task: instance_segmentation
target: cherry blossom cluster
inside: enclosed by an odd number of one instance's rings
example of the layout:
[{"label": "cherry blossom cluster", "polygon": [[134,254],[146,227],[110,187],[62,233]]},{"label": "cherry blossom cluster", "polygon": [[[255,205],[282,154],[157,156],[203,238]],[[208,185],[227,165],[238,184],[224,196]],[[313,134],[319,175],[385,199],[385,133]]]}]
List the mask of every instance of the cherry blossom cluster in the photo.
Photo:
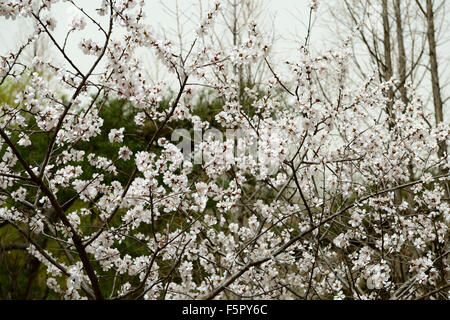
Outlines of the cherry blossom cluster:
[{"label": "cherry blossom cluster", "polygon": [[[96,12],[107,22],[98,23],[104,33],[98,43],[84,37],[78,45],[84,54],[95,56],[90,70],[82,72],[55,40],[51,44],[66,62],[58,65],[37,59],[28,67],[53,68],[58,91],[41,72],[25,72],[16,53],[0,59],[0,81],[7,77],[26,83],[11,104],[0,105],[0,222],[10,224],[27,245],[27,252],[46,266],[46,285],[63,299],[137,298],[143,299],[402,299],[449,297],[450,291],[434,292],[447,285],[450,263],[448,255],[450,218],[449,189],[450,157],[438,155],[439,143],[450,140],[450,124],[431,125],[421,97],[408,85],[408,105],[400,100],[390,101],[387,93],[393,84],[369,75],[365,82],[354,85],[348,80],[351,62],[348,44],[317,54],[302,46],[291,60],[271,66],[268,62],[270,45],[258,34],[255,22],[248,25],[249,35],[240,45],[222,51],[198,40],[213,27],[223,4],[213,3],[188,52],[182,56],[169,39],[159,39],[144,22],[143,1],[103,1]],[[0,15],[5,18],[30,17],[42,34],[52,35],[59,20],[52,18],[51,1],[2,1]],[[101,113],[110,98],[126,100],[140,133],[152,128],[136,151],[128,143],[135,133],[121,126],[106,131]],[[148,49],[178,80],[177,84],[149,79],[137,49]],[[236,70],[260,62],[271,67],[260,87],[243,87]],[[205,86],[210,98],[221,102],[221,107],[210,120],[196,114],[198,84]],[[189,136],[193,131],[201,135],[188,154],[166,132],[181,123]],[[102,135],[117,152],[109,157],[81,147]],[[36,135],[47,135],[46,151],[38,162],[29,162],[27,156]],[[81,11],[71,24],[71,32],[81,32],[97,18]],[[56,245],[46,247],[36,238],[51,238]],[[129,173],[119,170],[124,162],[134,169]],[[80,202],[74,209],[66,203]],[[316,10],[317,1],[312,1],[311,10]],[[114,279],[110,287],[104,279]]]}]

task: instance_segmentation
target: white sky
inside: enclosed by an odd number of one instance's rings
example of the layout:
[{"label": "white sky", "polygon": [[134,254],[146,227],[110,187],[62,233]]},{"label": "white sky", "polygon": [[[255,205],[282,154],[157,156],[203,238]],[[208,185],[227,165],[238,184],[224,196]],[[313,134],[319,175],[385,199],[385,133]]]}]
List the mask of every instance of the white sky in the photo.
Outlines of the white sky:
[{"label": "white sky", "polygon": [[[271,64],[275,67],[287,59],[295,59],[299,42],[305,39],[308,21],[310,0],[253,0],[257,3],[262,3],[264,9],[259,19],[259,28],[263,30],[262,34],[269,36],[273,30],[275,41],[273,47]],[[199,18],[199,6],[200,2],[204,13],[216,2],[212,0],[145,0],[146,23],[150,24],[157,34],[174,39],[173,31],[177,30],[177,20],[167,11],[167,8],[175,12],[177,4],[181,19],[180,27],[183,33],[183,41],[186,45],[194,37]],[[320,0],[319,5],[319,10],[314,21],[310,41],[312,48],[318,51],[328,49],[335,48],[345,35],[339,34],[329,12],[336,9],[339,0]],[[32,27],[31,20],[20,19],[13,21],[0,17],[0,55],[16,50],[26,39]],[[67,46],[68,55],[72,58],[82,71],[86,71],[96,57],[85,56],[78,47],[79,40],[84,37],[102,41],[103,35],[94,24],[88,23],[86,29],[71,36]],[[59,2],[52,7],[52,15],[56,18],[57,26],[54,35],[58,42],[62,45],[72,19],[77,10],[68,3]],[[444,36],[442,44],[438,49],[438,57],[441,57],[440,71],[444,90],[450,97],[450,54],[450,41],[444,41],[450,39],[447,29],[442,30]],[[167,75],[161,68],[151,52],[147,51],[142,53],[150,76],[154,79],[158,79]],[[99,6],[100,0],[75,0],[76,4],[95,16],[95,8]],[[52,56],[61,61],[61,54],[52,48]],[[120,34],[120,30],[116,27],[116,34]],[[429,95],[426,89],[423,94]],[[188,22],[195,20],[195,24]],[[103,21],[105,28],[107,23]],[[450,112],[446,113],[450,116]]]},{"label": "white sky", "polygon": [[[292,51],[299,46],[294,39],[303,40],[306,34],[306,27],[308,19],[310,0],[254,0],[263,4],[264,10],[259,20],[263,29],[270,32],[274,28],[276,42],[274,46],[275,53],[285,58],[292,56]],[[199,0],[145,0],[146,22],[152,25],[155,31],[162,35],[173,36],[170,31],[175,31],[177,27],[176,19],[168,12],[167,8],[175,11],[177,2],[181,16],[185,44],[195,33],[193,24],[188,22],[188,18],[194,19],[199,16]],[[2,17],[0,21],[0,56],[18,48],[20,44],[24,42],[32,27],[31,20],[6,20]],[[83,55],[81,51],[77,46],[78,41],[73,40],[83,37],[101,40],[102,35],[94,24],[88,23],[86,29],[76,35],[72,35],[66,49],[70,57],[80,65],[82,70],[86,70],[94,58]],[[57,26],[54,35],[61,45],[63,42],[75,9],[68,3],[60,2],[52,6],[52,15],[56,18]],[[315,23],[312,34],[312,44],[321,47],[324,43],[329,45],[329,41],[325,41],[327,33],[324,24]],[[88,12],[94,12],[100,0],[76,0],[75,2]],[[204,0],[202,4],[204,13],[215,1]],[[150,70],[155,67],[154,61],[148,61]],[[51,56],[58,57],[59,53],[55,52]],[[326,10],[325,6],[319,9]]]}]

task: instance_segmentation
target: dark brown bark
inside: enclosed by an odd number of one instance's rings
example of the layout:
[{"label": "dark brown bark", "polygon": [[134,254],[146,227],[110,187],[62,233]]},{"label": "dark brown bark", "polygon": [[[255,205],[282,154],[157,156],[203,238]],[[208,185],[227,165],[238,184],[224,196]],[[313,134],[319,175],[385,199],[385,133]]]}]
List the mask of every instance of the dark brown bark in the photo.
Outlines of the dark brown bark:
[{"label": "dark brown bark", "polygon": [[[443,121],[443,105],[440,87],[439,75],[437,57],[437,47],[435,35],[434,12],[432,0],[426,0],[426,9],[427,31],[427,35],[429,51],[430,63],[430,68],[432,87],[433,99],[436,125]],[[439,145],[438,156],[443,157],[447,150],[447,146],[444,140]]]},{"label": "dark brown bark", "polygon": [[[390,30],[389,11],[388,4],[387,0],[382,0],[382,10],[383,32],[383,39],[384,61],[384,69],[383,76],[385,81],[390,81],[393,75],[392,56],[391,39]],[[386,111],[389,117],[389,128],[391,129],[393,126],[393,110],[394,92],[392,87],[389,87],[387,94],[388,100],[387,105],[387,109]]]},{"label": "dark brown bark", "polygon": [[399,86],[399,90],[401,94],[401,98],[405,105],[405,109],[408,102],[407,93],[405,85],[406,79],[406,54],[404,42],[403,31],[403,23],[401,13],[401,4],[400,0],[394,0],[394,8],[396,24],[397,41],[398,49],[398,66],[399,82],[400,80]]}]

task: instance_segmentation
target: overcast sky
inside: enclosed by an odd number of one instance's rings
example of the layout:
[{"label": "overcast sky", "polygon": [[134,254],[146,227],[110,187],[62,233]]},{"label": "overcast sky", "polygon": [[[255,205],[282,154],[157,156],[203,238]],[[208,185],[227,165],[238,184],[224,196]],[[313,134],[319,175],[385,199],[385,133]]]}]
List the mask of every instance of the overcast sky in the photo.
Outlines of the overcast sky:
[{"label": "overcast sky", "polygon": [[[282,60],[292,55],[293,50],[298,47],[298,40],[303,40],[306,34],[309,12],[309,6],[310,0],[254,0],[264,6],[259,21],[263,30],[269,35],[273,30],[275,37],[274,53]],[[181,19],[181,26],[185,43],[189,42],[195,34],[195,26],[198,22],[199,10],[199,0],[145,0],[146,22],[152,25],[154,31],[161,35],[172,37],[177,28],[177,22],[173,14],[168,10],[176,11],[177,3]],[[0,56],[10,51],[17,49],[20,44],[24,42],[32,27],[32,21],[23,19],[13,21],[0,18]],[[87,70],[94,57],[85,56],[77,46],[78,40],[84,37],[102,40],[102,35],[91,22],[82,32],[72,36],[67,47],[70,57],[80,65],[82,70]],[[69,3],[59,2],[52,7],[52,12],[58,23],[54,34],[59,43],[63,43],[67,30],[72,18],[77,12]],[[318,17],[313,26],[312,39],[311,43],[318,48],[330,46],[326,15],[322,14],[329,8],[321,5]],[[99,0],[79,0],[75,2],[88,12],[92,12],[99,5]],[[203,12],[213,5],[214,1],[202,0]],[[147,62],[149,69],[155,69],[155,62],[150,57]],[[53,53],[54,58],[58,58],[59,53]],[[148,70],[153,74],[157,70]],[[188,23],[195,20],[196,24]]]},{"label": "overcast sky", "polygon": [[[269,36],[273,34],[275,38],[272,54],[272,64],[281,63],[287,59],[295,59],[296,53],[300,43],[305,39],[308,21],[310,0],[253,0],[257,3],[261,3],[263,7],[262,13],[258,20],[259,28],[263,30],[262,34]],[[146,22],[151,25],[155,33],[164,38],[176,39],[175,34],[178,26],[174,14],[177,8],[180,16],[180,22],[179,26],[182,30],[184,43],[186,47],[192,40],[199,22],[199,4],[201,3],[203,12],[207,12],[208,8],[212,7],[215,1],[211,0],[145,0],[145,6]],[[321,0],[319,4],[319,10],[315,15],[310,42],[313,49],[317,51],[334,48],[339,44],[339,40],[348,36],[338,31],[336,24],[330,14],[330,9],[337,12],[341,0]],[[5,19],[0,17],[0,56],[15,50],[26,40],[32,29],[32,20],[19,19],[15,21]],[[78,47],[79,40],[84,37],[102,41],[103,35],[93,23],[88,23],[86,29],[71,36],[67,49],[68,54],[83,71],[87,71],[96,57],[84,55]],[[62,44],[73,16],[78,12],[71,4],[61,1],[53,6],[52,13],[58,22],[54,35],[58,42]],[[450,74],[450,36],[447,23],[443,29],[438,55],[441,59],[439,67],[445,92],[450,92]],[[143,51],[141,57],[145,63],[149,74],[154,79],[158,79],[167,75],[161,68],[150,51]],[[77,5],[96,16],[95,9],[99,6],[100,0],[76,0]],[[62,61],[61,54],[53,49],[51,56]],[[116,36],[120,34],[120,28],[116,27]],[[425,90],[424,95],[429,95],[429,91]],[[103,20],[105,27],[107,21]],[[446,19],[450,20],[448,14]]]}]

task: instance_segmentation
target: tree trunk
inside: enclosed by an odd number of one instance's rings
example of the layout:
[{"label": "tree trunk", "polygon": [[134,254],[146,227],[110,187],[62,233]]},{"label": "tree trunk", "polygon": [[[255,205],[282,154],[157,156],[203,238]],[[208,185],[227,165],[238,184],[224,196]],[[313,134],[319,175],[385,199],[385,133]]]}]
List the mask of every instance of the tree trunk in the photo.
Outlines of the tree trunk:
[{"label": "tree trunk", "polygon": [[[436,46],[435,32],[434,19],[434,13],[432,0],[426,0],[426,8],[427,30],[427,34],[429,50],[430,64],[430,69],[432,85],[433,100],[434,106],[436,126],[443,121],[443,106],[441,94],[440,90],[439,77],[437,57]],[[447,146],[445,141],[442,141],[439,145],[439,149],[438,153],[439,157],[443,157],[447,150]]]},{"label": "tree trunk", "polygon": [[401,5],[400,0],[394,0],[394,8],[396,23],[396,27],[398,50],[398,67],[399,81],[400,81],[399,85],[399,89],[403,103],[405,104],[405,109],[408,102],[407,93],[405,85],[406,79],[406,55],[404,42],[403,31],[403,24],[401,14]]},{"label": "tree trunk", "polygon": [[[385,81],[390,81],[393,75],[392,59],[391,54],[391,47],[390,28],[389,17],[388,4],[387,0],[382,0],[382,10],[383,32],[384,59],[384,72],[383,76]],[[389,117],[389,128],[391,129],[393,126],[393,114],[392,110],[394,93],[392,88],[389,88],[387,95],[388,99],[387,108],[387,113]]]}]

